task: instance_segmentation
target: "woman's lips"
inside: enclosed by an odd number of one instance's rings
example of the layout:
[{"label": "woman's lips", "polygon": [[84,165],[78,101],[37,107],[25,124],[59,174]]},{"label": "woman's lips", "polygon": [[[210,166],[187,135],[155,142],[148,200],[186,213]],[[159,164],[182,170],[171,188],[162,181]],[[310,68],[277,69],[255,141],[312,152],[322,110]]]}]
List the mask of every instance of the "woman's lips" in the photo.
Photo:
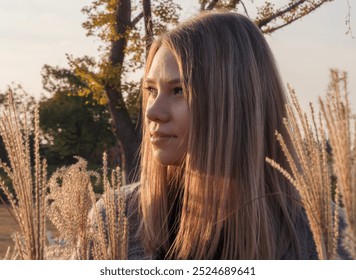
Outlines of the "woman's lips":
[{"label": "woman's lips", "polygon": [[166,133],[156,132],[157,133],[152,133],[150,136],[150,142],[155,145],[166,144],[167,144],[175,138],[176,138],[176,136],[167,134]]}]

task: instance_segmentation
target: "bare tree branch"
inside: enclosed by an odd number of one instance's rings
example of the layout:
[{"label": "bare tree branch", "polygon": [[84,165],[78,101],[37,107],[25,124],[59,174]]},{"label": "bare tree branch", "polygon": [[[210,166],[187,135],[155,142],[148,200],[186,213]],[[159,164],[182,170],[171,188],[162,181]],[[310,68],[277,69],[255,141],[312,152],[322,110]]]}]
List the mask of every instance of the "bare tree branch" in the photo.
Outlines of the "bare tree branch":
[{"label": "bare tree branch", "polygon": [[290,24],[294,21],[300,19],[302,16],[299,17],[294,19],[293,21],[287,22],[278,26],[271,28],[265,31],[262,30],[262,31],[264,34],[268,34],[273,33],[273,32],[282,28]]},{"label": "bare tree branch", "polygon": [[149,51],[150,45],[152,41],[153,35],[153,27],[151,9],[151,1],[149,0],[143,0],[143,10],[145,26],[145,33],[146,53],[146,58],[147,56]]},{"label": "bare tree branch", "polygon": [[349,0],[347,0],[348,9],[348,13],[345,19],[345,23],[348,29],[347,28],[346,34],[350,34],[351,37],[354,38],[353,33],[352,35],[351,22],[351,15],[350,17],[351,6],[349,2]]},{"label": "bare tree branch", "polygon": [[[262,20],[258,22],[257,23],[258,27],[261,28],[266,25],[270,22],[287,13],[296,8],[300,5],[307,1],[308,0],[300,0],[298,1],[284,9],[279,11],[274,14],[273,14],[269,17]],[[327,1],[329,0],[325,0],[323,1]]]},{"label": "bare tree branch", "polygon": [[229,3],[230,8],[236,8],[236,7],[240,1],[241,0],[230,0]]},{"label": "bare tree branch", "polygon": [[[288,25],[301,18],[305,16],[304,14],[299,14],[299,15],[285,23],[278,26],[272,28],[268,28],[264,33],[268,34],[273,32]],[[322,2],[321,2],[308,11],[308,14],[315,10],[329,0],[327,0]]]},{"label": "bare tree branch", "polygon": [[144,14],[142,11],[141,13],[134,18],[131,22],[130,26],[133,27],[143,18]]},{"label": "bare tree branch", "polygon": [[207,0],[203,0],[205,1],[199,1],[200,3],[200,12],[204,11],[205,9],[205,7]]},{"label": "bare tree branch", "polygon": [[206,10],[211,10],[215,7],[218,2],[218,0],[212,0],[205,9]]},{"label": "bare tree branch", "polygon": [[247,16],[247,17],[251,18],[250,17],[248,13],[247,9],[243,1],[239,1],[239,3],[241,3],[244,9],[245,13]]}]

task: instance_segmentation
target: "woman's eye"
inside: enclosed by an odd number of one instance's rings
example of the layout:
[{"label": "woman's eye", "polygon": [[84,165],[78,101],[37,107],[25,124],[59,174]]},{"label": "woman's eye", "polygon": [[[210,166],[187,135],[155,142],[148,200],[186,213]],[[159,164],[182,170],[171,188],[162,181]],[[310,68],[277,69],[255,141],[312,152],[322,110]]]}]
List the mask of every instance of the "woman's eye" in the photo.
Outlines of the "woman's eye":
[{"label": "woman's eye", "polygon": [[177,95],[182,95],[183,93],[183,91],[182,87],[178,87],[174,88],[174,94]]},{"label": "woman's eye", "polygon": [[152,96],[156,96],[157,94],[157,89],[153,87],[146,87],[145,90],[148,91],[149,95]]}]

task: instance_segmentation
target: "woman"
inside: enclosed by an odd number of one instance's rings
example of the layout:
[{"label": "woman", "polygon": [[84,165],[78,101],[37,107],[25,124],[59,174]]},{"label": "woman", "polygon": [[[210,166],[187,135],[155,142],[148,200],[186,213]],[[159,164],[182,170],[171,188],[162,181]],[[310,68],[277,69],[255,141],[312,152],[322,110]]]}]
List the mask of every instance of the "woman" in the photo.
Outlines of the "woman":
[{"label": "woman", "polygon": [[131,200],[129,258],[185,259],[317,259],[314,242],[296,192],[292,185],[264,161],[266,157],[272,158],[286,167],[286,161],[273,133],[277,130],[288,140],[288,136],[282,121],[285,116],[285,94],[272,53],[261,31],[247,17],[229,12],[202,14],[182,24],[154,41],[149,52],[143,83],[143,101],[144,115],[141,180],[133,195],[136,199]]}]

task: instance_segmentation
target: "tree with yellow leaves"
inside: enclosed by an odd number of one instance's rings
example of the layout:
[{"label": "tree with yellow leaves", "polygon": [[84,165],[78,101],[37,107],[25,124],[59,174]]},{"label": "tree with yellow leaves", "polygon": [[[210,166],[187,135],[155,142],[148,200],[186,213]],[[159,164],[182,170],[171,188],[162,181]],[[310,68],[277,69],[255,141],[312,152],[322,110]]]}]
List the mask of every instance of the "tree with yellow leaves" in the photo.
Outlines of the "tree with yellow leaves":
[{"label": "tree with yellow leaves", "polygon": [[[128,81],[128,75],[143,68],[147,51],[154,36],[163,32],[168,28],[178,23],[181,6],[173,1],[163,0],[152,1],[148,0],[94,0],[91,5],[82,10],[88,17],[83,26],[87,31],[87,36],[96,36],[104,43],[100,50],[102,54],[99,62],[90,57],[74,58],[68,55],[68,60],[72,71],[82,82],[82,86],[78,89],[77,94],[84,96],[92,94],[97,101],[108,106],[111,116],[114,133],[123,152],[123,170],[126,171],[128,182],[135,180],[134,174],[139,162],[138,151],[141,139],[140,92],[140,82]],[[261,5],[254,5],[257,12],[254,20],[264,34],[269,34],[288,25],[320,8],[324,4],[334,0],[286,0],[284,5],[278,7],[270,1],[266,1]],[[219,9],[224,9],[241,12],[250,17],[245,1],[239,0],[199,0],[200,11]]]}]

